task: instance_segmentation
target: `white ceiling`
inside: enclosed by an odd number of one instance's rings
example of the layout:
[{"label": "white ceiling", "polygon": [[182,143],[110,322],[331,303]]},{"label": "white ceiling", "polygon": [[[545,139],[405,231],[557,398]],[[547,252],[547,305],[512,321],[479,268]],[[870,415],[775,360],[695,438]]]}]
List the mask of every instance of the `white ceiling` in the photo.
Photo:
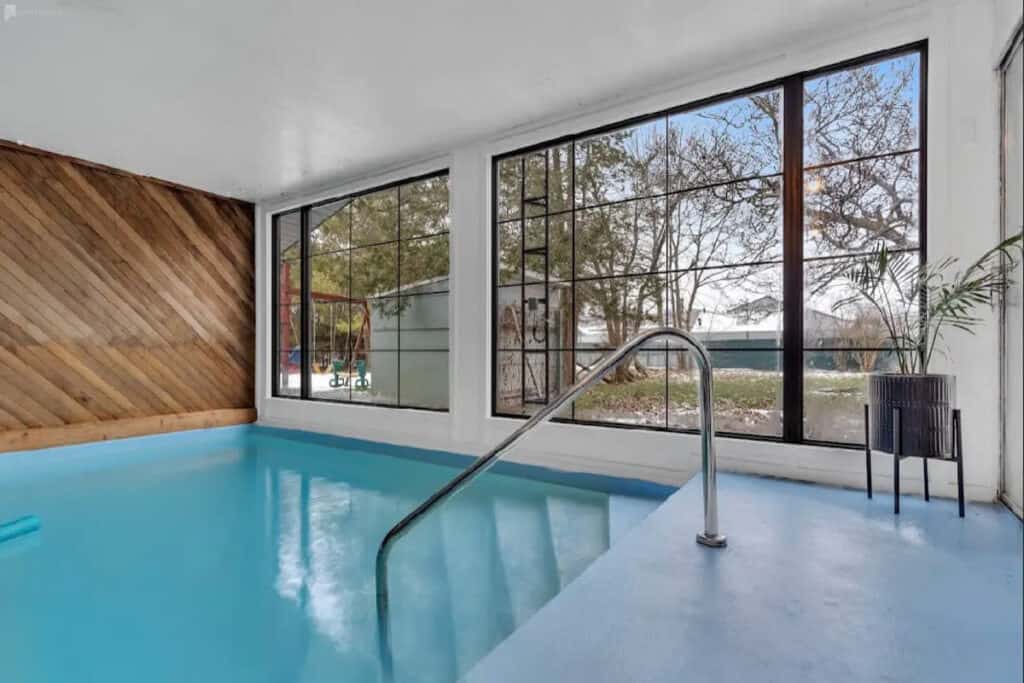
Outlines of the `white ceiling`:
[{"label": "white ceiling", "polygon": [[916,0],[755,0],[723,2],[688,0],[357,0],[157,2],[150,0],[2,0],[16,5],[16,14],[0,24],[0,137],[224,194],[254,200],[271,198],[425,157],[529,123],[567,115],[605,101],[785,46],[815,33],[873,20],[897,7],[919,4]]}]

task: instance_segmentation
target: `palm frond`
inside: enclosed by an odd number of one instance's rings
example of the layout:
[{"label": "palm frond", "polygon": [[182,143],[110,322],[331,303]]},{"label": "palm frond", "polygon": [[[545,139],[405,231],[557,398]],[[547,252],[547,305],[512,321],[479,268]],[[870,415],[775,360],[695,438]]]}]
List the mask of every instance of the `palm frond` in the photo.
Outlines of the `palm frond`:
[{"label": "palm frond", "polygon": [[926,371],[946,326],[971,334],[986,319],[975,312],[979,307],[994,304],[1012,282],[1012,273],[1024,257],[1024,234],[1018,233],[994,246],[963,270],[949,275],[959,262],[958,258],[948,257],[931,264],[918,264],[916,255],[906,252],[892,252],[884,245],[852,264],[843,274],[851,294],[833,303],[833,311],[866,302],[876,310],[886,327],[902,372]]}]

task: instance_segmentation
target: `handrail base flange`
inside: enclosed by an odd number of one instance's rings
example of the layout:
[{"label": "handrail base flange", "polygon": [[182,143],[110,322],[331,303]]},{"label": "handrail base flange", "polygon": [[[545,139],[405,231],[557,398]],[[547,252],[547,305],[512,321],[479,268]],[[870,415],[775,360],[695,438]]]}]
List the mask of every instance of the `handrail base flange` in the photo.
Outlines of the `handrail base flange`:
[{"label": "handrail base flange", "polygon": [[723,548],[727,546],[727,541],[726,536],[719,534],[710,535],[704,532],[702,532],[697,534],[696,539],[697,543],[706,547],[719,548]]}]

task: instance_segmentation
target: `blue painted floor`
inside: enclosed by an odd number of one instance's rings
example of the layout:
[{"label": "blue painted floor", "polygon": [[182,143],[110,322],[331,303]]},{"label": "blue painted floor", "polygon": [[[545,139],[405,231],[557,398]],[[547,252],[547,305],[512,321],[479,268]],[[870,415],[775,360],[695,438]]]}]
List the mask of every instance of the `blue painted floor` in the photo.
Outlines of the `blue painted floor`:
[{"label": "blue painted floor", "polygon": [[958,519],[955,502],[903,497],[901,516],[893,516],[891,495],[877,495],[871,502],[860,492],[726,474],[720,478],[721,528],[730,537],[727,550],[697,547],[693,539],[701,523],[701,478],[694,478],[487,657],[465,679],[472,683],[515,681],[608,683],[721,682],[963,681],[1019,683],[1024,677],[1022,653],[1024,610],[1023,537],[1021,521],[999,506],[968,504],[966,519]]}]

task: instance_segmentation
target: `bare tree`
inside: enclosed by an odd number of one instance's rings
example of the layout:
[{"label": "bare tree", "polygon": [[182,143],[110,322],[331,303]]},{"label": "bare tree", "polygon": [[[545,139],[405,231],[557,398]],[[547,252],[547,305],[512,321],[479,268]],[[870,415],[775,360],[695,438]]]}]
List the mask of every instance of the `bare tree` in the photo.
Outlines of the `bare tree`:
[{"label": "bare tree", "polygon": [[[781,285],[772,274],[781,261],[782,91],[775,89],[648,122],[505,162],[499,175],[499,220],[574,210],[574,253],[564,244],[549,250],[549,260],[575,263],[577,330],[587,319],[601,326],[602,343],[616,347],[644,327],[665,322],[691,330],[702,313],[726,313],[744,298],[771,296],[781,301]],[[805,91],[805,257],[835,257],[806,266],[808,295],[813,297],[831,285],[848,267],[846,255],[860,253],[881,241],[901,250],[917,248],[917,168],[916,55],[827,75],[808,82]],[[617,382],[631,379],[637,368],[614,375]],[[529,201],[543,194],[544,204]]]},{"label": "bare tree", "polygon": [[887,329],[878,316],[867,305],[851,306],[852,314],[835,322],[835,334],[851,348],[833,351],[833,359],[837,370],[845,371],[852,368],[862,372],[871,372],[876,368],[879,357],[882,352],[878,350],[886,345],[888,338]]}]

